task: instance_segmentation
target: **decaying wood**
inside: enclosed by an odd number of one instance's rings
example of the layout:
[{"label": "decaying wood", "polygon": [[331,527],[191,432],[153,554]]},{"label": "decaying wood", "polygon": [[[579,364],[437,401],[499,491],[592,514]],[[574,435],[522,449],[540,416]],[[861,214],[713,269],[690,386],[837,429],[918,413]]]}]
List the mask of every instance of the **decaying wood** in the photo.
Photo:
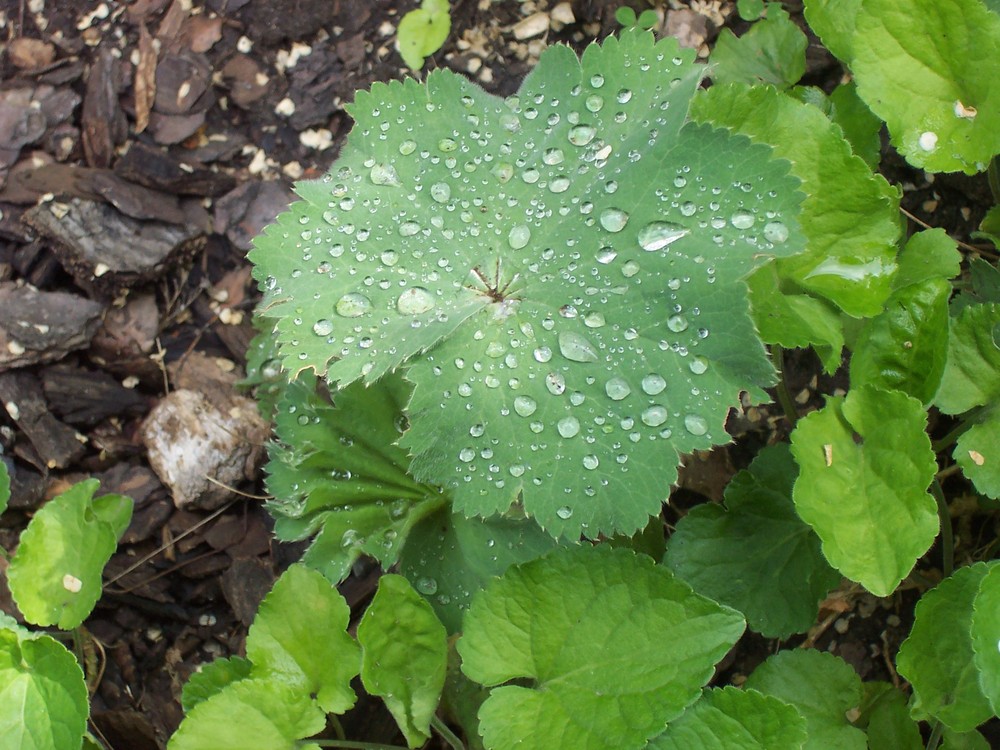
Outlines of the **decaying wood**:
[{"label": "decaying wood", "polygon": [[30,441],[47,468],[65,468],[81,457],[85,450],[84,440],[76,430],[60,421],[49,411],[40,382],[35,374],[17,371],[0,374],[0,397],[7,412]]}]

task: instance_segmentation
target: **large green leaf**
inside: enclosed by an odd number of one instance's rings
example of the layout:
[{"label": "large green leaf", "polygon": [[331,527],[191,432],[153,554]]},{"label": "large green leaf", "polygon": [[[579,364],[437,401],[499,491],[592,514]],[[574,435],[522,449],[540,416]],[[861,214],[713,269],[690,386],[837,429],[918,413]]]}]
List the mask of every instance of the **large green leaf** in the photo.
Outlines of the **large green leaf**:
[{"label": "large green leaf", "polygon": [[695,700],[716,664],[741,635],[745,624],[739,614],[698,595],[649,558],[627,550],[604,547],[561,548],[538,560],[513,567],[474,598],[458,648],[463,660],[463,671],[478,683],[495,687],[479,712],[481,728],[487,748],[603,750],[639,748]]},{"label": "large green leaf", "polygon": [[352,707],[357,697],[349,683],[360,671],[361,663],[359,646],[346,632],[351,612],[343,598],[324,576],[318,572],[296,563],[285,571],[262,602],[247,635],[246,654],[252,663],[251,678],[274,679],[296,686],[303,696],[314,695],[320,707],[328,713],[342,713]]},{"label": "large green leaf", "polygon": [[911,717],[907,703],[907,696],[889,683],[879,682],[866,682],[862,685],[866,693],[867,713],[867,733],[869,750],[923,750],[924,745],[917,722]]},{"label": "large green leaf", "polygon": [[992,156],[1000,151],[1000,60],[995,53],[1000,41],[1000,18],[986,9],[981,0],[863,0],[856,16],[850,65],[856,79],[860,97],[887,123],[892,143],[912,165],[934,172],[963,171],[970,174],[985,170]]},{"label": "large green leaf", "polygon": [[862,159],[854,155],[841,130],[818,109],[769,87],[734,84],[709,88],[695,99],[691,113],[695,119],[729,127],[758,141],[772,145],[776,155],[789,160],[807,196],[802,206],[801,225],[808,242],[808,251],[796,257],[777,261],[780,276],[800,289],[832,301],[851,316],[877,315],[888,295],[895,266],[896,244],[900,231],[898,216],[899,192],[878,175],[874,175]]},{"label": "large green leaf", "polygon": [[530,520],[505,518],[469,519],[442,508],[412,527],[401,554],[400,570],[421,594],[426,597],[450,633],[461,631],[461,620],[470,603],[472,594],[483,588],[492,578],[500,576],[512,564],[526,562],[542,555],[554,546],[555,541]]},{"label": "large green leaf", "polygon": [[730,687],[720,689],[706,690],[699,701],[692,706],[678,719],[670,724],[666,732],[650,742],[646,750],[798,750],[803,747],[807,737],[805,720],[794,707],[772,696],[767,696],[754,690],[742,690]]},{"label": "large green leaf", "polygon": [[350,110],[357,123],[327,179],[297,186],[302,199],[257,239],[251,255],[266,294],[260,311],[276,321],[282,358],[291,372],[313,369],[341,387],[361,378],[370,383],[403,364],[414,387],[403,444],[414,456],[412,471],[418,480],[448,487],[459,512],[488,517],[517,503],[556,537],[635,531],[657,512],[675,476],[676,455],[729,440],[722,426],[741,390],[759,397],[774,375],[748,314],[743,277],[772,257],[802,249],[797,226],[797,183],[765,148],[708,127],[683,124],[703,70],[674,41],[631,30],[587,49],[581,62],[567,47],[549,47],[516,96],[502,101],[449,71],[434,71],[423,86],[411,80],[360,92]]},{"label": "large green leaf", "polygon": [[978,673],[980,688],[992,707],[994,715],[1000,715],[1000,566],[993,564],[981,579],[973,604],[970,632],[975,666]]},{"label": "large green leaf", "polygon": [[856,26],[856,17],[863,0],[804,0],[804,15],[811,28],[823,42],[827,49],[842,61],[849,63],[853,56],[853,39]]},{"label": "large green leaf", "polygon": [[908,240],[898,257],[898,271],[893,280],[894,289],[898,289],[932,279],[951,279],[959,274],[962,257],[957,248],[955,241],[951,239],[943,229],[935,228],[914,233]]},{"label": "large green leaf", "polygon": [[286,385],[276,407],[275,431],[278,444],[271,447],[267,486],[276,499],[267,506],[276,519],[276,534],[283,539],[301,539],[320,531],[303,560],[337,583],[348,575],[355,560],[364,553],[373,556],[388,567],[396,562],[401,544],[413,524],[445,503],[439,492],[414,481],[407,472],[410,458],[395,443],[404,427],[403,406],[410,390],[397,375],[388,377],[369,387],[357,383],[335,394],[336,404],[316,386],[314,377],[303,373],[297,381]]},{"label": "large green leaf", "polygon": [[746,682],[745,687],[773,696],[795,707],[805,719],[809,740],[802,746],[806,750],[864,750],[867,746],[865,734],[848,722],[845,714],[858,706],[861,698],[861,680],[851,666],[834,655],[813,650],[799,649],[779,652],[757,667]]},{"label": "large green leaf", "polygon": [[89,709],[88,693],[83,673],[76,659],[65,647],[49,636],[0,627],[0,747],[21,750],[63,750],[80,747],[85,730]]},{"label": "large green leaf", "polygon": [[751,628],[770,638],[784,638],[809,628],[815,620],[819,602],[840,580],[840,575],[833,570],[822,556],[818,537],[796,514],[792,501],[792,492],[798,469],[786,444],[781,444],[762,451],[747,470],[736,475],[725,491],[726,508],[709,503],[695,507],[680,521],[670,539],[665,560],[674,571],[700,593],[743,612]]},{"label": "large green leaf", "polygon": [[710,60],[712,67],[710,74],[715,82],[721,84],[737,82],[750,84],[760,82],[772,84],[780,88],[786,88],[796,83],[805,74],[807,38],[779,3],[769,3],[766,19],[754,23],[748,32],[737,38],[730,29],[723,29],[716,41]]},{"label": "large green leaf", "polygon": [[792,493],[799,516],[814,529],[822,541],[824,555],[837,570],[879,596],[889,595],[934,541],[939,526],[935,500],[927,491],[936,471],[935,457],[926,432],[926,412],[918,401],[902,393],[864,386],[852,389],[845,398],[831,397],[823,409],[812,413],[799,422],[792,436],[792,452],[801,470]]},{"label": "large green leaf", "polygon": [[358,626],[357,637],[362,649],[361,677],[366,690],[384,700],[411,747],[422,746],[430,738],[430,721],[437,708],[445,681],[448,653],[447,632],[428,602],[415,591],[403,576],[385,575],[380,579],[377,592]]},{"label": "large green leaf", "polygon": [[194,706],[219,692],[228,685],[243,679],[249,677],[252,665],[248,660],[237,656],[216,659],[199,667],[198,671],[191,675],[182,690],[181,703],[185,713],[190,713]]},{"label": "large green leaf", "polygon": [[900,674],[912,684],[914,698],[913,710],[918,717],[933,717],[957,732],[970,731],[994,714],[989,701],[980,685],[971,632],[974,605],[981,583],[992,567],[985,562],[961,568],[922,596],[915,609],[915,620],[910,635],[901,646],[897,656],[897,668]]},{"label": "large green leaf", "polygon": [[129,498],[118,495],[93,496],[100,484],[95,478],[78,483],[43,506],[35,515],[21,536],[19,546],[7,573],[10,590],[19,609],[29,622],[42,626],[56,625],[65,631],[80,626],[102,595],[102,571],[116,548],[118,539],[128,526],[133,505]]}]

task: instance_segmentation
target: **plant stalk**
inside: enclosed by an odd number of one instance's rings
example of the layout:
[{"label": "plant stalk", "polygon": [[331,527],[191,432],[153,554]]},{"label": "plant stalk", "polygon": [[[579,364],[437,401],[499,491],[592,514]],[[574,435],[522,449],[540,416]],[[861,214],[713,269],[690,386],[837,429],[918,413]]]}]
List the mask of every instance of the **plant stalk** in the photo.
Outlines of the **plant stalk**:
[{"label": "plant stalk", "polygon": [[308,739],[301,742],[323,747],[334,748],[341,748],[347,750],[408,750],[408,748],[401,746],[386,744],[334,739]]},{"label": "plant stalk", "polygon": [[453,750],[465,750],[464,744],[447,726],[436,714],[431,716],[431,725],[441,736]]},{"label": "plant stalk", "polygon": [[940,721],[935,721],[932,727],[931,733],[925,747],[926,750],[936,750],[942,738],[944,726]]},{"label": "plant stalk", "polygon": [[959,438],[975,424],[978,418],[985,407],[978,407],[971,410],[961,418],[959,422],[951,431],[938,440],[932,443],[932,448],[935,453],[939,453],[946,450],[956,443]]},{"label": "plant stalk", "polygon": [[936,501],[940,521],[941,535],[942,573],[946,577],[951,575],[954,569],[954,542],[953,529],[950,516],[949,508],[939,481],[935,478],[931,484],[930,489]]},{"label": "plant stalk", "polygon": [[771,351],[772,364],[780,372],[780,379],[776,387],[776,393],[780,405],[793,430],[796,425],[798,418],[797,410],[793,399],[789,390],[785,374],[784,359],[784,350],[782,346],[777,344],[771,344]]}]

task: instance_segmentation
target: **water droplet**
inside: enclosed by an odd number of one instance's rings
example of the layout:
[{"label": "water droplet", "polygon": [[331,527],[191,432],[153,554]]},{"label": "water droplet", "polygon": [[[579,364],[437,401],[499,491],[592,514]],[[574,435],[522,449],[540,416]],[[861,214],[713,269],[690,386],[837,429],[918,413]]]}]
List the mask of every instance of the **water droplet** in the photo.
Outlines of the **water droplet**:
[{"label": "water droplet", "polygon": [[318,336],[325,337],[330,335],[333,331],[333,323],[327,319],[320,319],[315,322],[312,328],[313,332]]},{"label": "water droplet", "polygon": [[586,98],[585,105],[589,112],[595,113],[599,112],[604,106],[604,98],[598,95],[591,95]]},{"label": "water droplet", "polygon": [[629,385],[623,378],[616,377],[609,379],[605,385],[605,390],[608,397],[615,401],[619,401],[624,399],[631,394],[631,389]]},{"label": "water droplet", "polygon": [[561,373],[553,372],[546,375],[545,383],[547,390],[554,395],[560,395],[566,391],[566,382],[564,377]]},{"label": "water droplet", "polygon": [[420,232],[420,225],[415,222],[407,221],[399,225],[399,234],[404,237],[408,237],[413,236]]},{"label": "water droplet", "polygon": [[624,104],[630,101],[632,97],[632,92],[627,89],[622,89],[617,92],[616,98],[619,103]]},{"label": "water droplet", "polygon": [[626,225],[629,219],[629,214],[617,208],[610,208],[603,210],[598,220],[604,229],[610,232],[616,233],[622,231]]},{"label": "water droplet", "polygon": [[467,447],[461,450],[459,454],[459,458],[462,462],[467,463],[471,462],[475,457],[476,454],[474,449]]},{"label": "water droplet", "polygon": [[508,241],[511,248],[516,250],[523,248],[529,243],[531,234],[530,229],[524,225],[519,225],[512,228],[509,234]]},{"label": "water droplet", "polygon": [[568,506],[563,506],[556,510],[556,515],[563,520],[567,520],[571,518],[573,514],[573,510]]},{"label": "water droplet", "polygon": [[686,318],[683,315],[677,314],[670,317],[667,322],[667,326],[672,332],[677,333],[682,332],[688,328],[689,324]]},{"label": "water droplet", "polygon": [[373,184],[378,185],[382,185],[397,186],[401,185],[397,171],[392,165],[380,164],[375,164],[370,171],[370,178]]},{"label": "water droplet", "polygon": [[789,238],[789,231],[784,223],[777,221],[767,223],[764,227],[764,238],[769,242],[776,244],[784,243]]},{"label": "water droplet", "polygon": [[451,198],[451,186],[447,183],[439,182],[432,185],[430,189],[430,194],[433,200],[439,203],[445,203]]},{"label": "water droplet", "polygon": [[407,155],[411,154],[416,150],[417,144],[412,140],[404,140],[400,145],[398,150],[401,155]]},{"label": "water droplet", "polygon": [[636,275],[640,270],[639,264],[635,261],[627,261],[622,267],[622,273],[626,278],[630,278]]},{"label": "water droplet", "polygon": [[595,74],[590,78],[590,82],[591,86],[595,88],[599,88],[604,85],[605,79],[603,75],[599,74]]},{"label": "water droplet", "polygon": [[540,363],[544,363],[550,361],[552,356],[552,350],[548,347],[545,346],[536,348],[533,352],[533,356],[536,361]]},{"label": "water droplet", "polygon": [[652,373],[643,378],[641,382],[641,386],[644,393],[653,396],[659,394],[665,389],[667,384],[665,379],[660,374]]},{"label": "water droplet", "polygon": [[596,135],[596,129],[592,126],[580,124],[573,127],[569,132],[568,136],[570,143],[576,146],[583,146],[588,144],[593,140]]},{"label": "water droplet", "polygon": [[615,260],[617,253],[612,247],[606,247],[601,248],[598,252],[596,258],[601,264],[608,264]]},{"label": "water droplet", "polygon": [[706,420],[700,416],[696,415],[687,415],[684,419],[684,424],[687,431],[696,436],[704,435],[708,430],[708,424]]},{"label": "water droplet", "polygon": [[549,188],[550,192],[557,194],[565,192],[568,190],[571,184],[569,179],[564,176],[559,176],[552,179],[549,184]]},{"label": "water droplet", "polygon": [[564,161],[564,152],[558,148],[549,148],[544,152],[542,160],[545,164],[552,166],[560,164]]},{"label": "water droplet", "polygon": [[435,300],[433,294],[423,287],[411,287],[400,294],[397,303],[397,309],[401,314],[408,315],[416,315],[421,314],[430,310],[435,306]]},{"label": "water droplet", "polygon": [[679,225],[667,222],[652,222],[644,227],[639,233],[638,238],[640,246],[645,250],[650,252],[660,250],[689,234],[690,230]]},{"label": "water droplet", "polygon": [[432,595],[436,593],[438,589],[437,581],[433,578],[427,577],[419,577],[415,584],[416,589],[422,594],[427,595]]},{"label": "water droplet", "polygon": [[593,311],[586,314],[583,319],[584,324],[589,328],[598,328],[603,327],[606,323],[605,315],[599,312]]},{"label": "water droplet", "polygon": [[481,423],[476,423],[470,428],[469,432],[471,436],[476,437],[481,437],[485,432],[485,425]]},{"label": "water droplet", "polygon": [[456,141],[450,138],[444,138],[438,141],[438,146],[439,150],[443,152],[448,153],[455,151],[457,149],[458,145]]},{"label": "water droplet", "polygon": [[730,222],[734,228],[743,230],[748,229],[755,223],[755,216],[751,212],[744,210],[738,210],[731,215]]},{"label": "water droplet", "polygon": [[514,411],[519,415],[523,417],[529,417],[537,410],[537,404],[535,400],[527,396],[519,396],[514,399]]},{"label": "water droplet", "polygon": [[372,303],[366,296],[356,293],[350,293],[342,296],[337,302],[335,306],[335,312],[342,317],[351,318],[360,317],[368,313],[372,310]]},{"label": "water droplet", "polygon": [[653,405],[644,410],[641,415],[642,422],[648,426],[653,427],[658,427],[667,421],[668,415],[667,409],[660,405]]},{"label": "water droplet", "polygon": [[584,468],[588,470],[592,470],[596,469],[599,465],[599,460],[597,456],[593,454],[588,454],[583,457],[582,462]]},{"label": "water droplet", "polygon": [[508,472],[514,477],[518,477],[523,476],[525,471],[525,467],[521,464],[515,464],[510,466]]},{"label": "water droplet", "polygon": [[556,425],[557,431],[561,437],[568,439],[576,436],[580,430],[580,424],[577,418],[570,416],[559,420]]},{"label": "water droplet", "polygon": [[576,362],[594,362],[598,361],[598,354],[596,349],[592,343],[585,337],[578,333],[571,331],[566,331],[559,334],[558,341],[560,352],[566,359]]},{"label": "water droplet", "polygon": [[688,365],[691,372],[697,375],[704,374],[708,368],[708,361],[706,358],[699,356],[694,356]]}]

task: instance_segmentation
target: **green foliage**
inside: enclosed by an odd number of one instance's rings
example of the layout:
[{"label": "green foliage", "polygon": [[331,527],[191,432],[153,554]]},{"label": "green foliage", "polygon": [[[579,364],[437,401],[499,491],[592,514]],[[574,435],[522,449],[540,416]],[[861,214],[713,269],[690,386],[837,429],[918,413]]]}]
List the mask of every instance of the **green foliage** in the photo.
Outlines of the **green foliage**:
[{"label": "green foliage", "polygon": [[183,687],[181,699],[181,705],[187,714],[199,703],[217,693],[228,685],[248,677],[252,666],[249,660],[239,657],[232,657],[218,659],[200,666],[199,670],[190,677]]},{"label": "green foliage", "polygon": [[[513,567],[474,598],[458,648],[463,660],[463,671],[475,681],[494,688],[478,714],[485,743],[489,748],[639,748],[696,699],[699,689],[710,679],[713,667],[744,631],[743,619],[737,613],[696,594],[649,558],[626,550],[603,547],[561,548],[538,560]],[[530,687],[510,682],[528,679]]]},{"label": "green foliage", "polygon": [[822,557],[818,537],[796,514],[792,501],[792,491],[798,471],[786,444],[763,450],[747,470],[738,474],[726,488],[726,508],[711,503],[695,507],[682,519],[670,539],[665,562],[697,591],[742,612],[751,628],[770,638],[783,638],[808,629],[815,620],[819,601],[840,582],[840,577]]},{"label": "green foliage", "polygon": [[712,67],[711,75],[716,84],[737,83],[761,83],[771,84],[781,89],[794,85],[804,74],[806,67],[805,53],[808,41],[805,35],[791,19],[780,3],[767,3],[765,19],[755,23],[747,33],[738,38],[728,29],[724,29],[719,35],[710,60]]},{"label": "green foliage", "polygon": [[439,50],[446,40],[451,28],[451,18],[448,0],[422,0],[420,8],[410,11],[404,15],[399,24],[397,32],[397,44],[401,57],[410,69],[417,71],[423,67],[426,58]]}]

